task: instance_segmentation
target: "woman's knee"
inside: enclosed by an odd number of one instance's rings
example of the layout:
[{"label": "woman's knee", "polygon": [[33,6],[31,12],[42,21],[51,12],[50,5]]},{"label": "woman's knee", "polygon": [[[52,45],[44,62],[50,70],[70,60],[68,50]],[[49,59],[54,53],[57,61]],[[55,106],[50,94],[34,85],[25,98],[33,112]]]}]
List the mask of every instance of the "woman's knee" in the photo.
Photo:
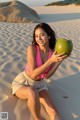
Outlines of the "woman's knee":
[{"label": "woman's knee", "polygon": [[28,91],[28,97],[29,99],[33,99],[36,98],[34,99],[39,98],[39,95],[36,89],[31,87],[30,87]]}]

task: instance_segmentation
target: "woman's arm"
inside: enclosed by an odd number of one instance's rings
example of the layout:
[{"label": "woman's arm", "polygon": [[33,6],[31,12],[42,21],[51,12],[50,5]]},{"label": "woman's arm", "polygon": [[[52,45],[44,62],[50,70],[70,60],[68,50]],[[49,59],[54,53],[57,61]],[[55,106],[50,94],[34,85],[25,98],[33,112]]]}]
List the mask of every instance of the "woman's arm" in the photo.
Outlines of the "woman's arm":
[{"label": "woman's arm", "polygon": [[58,63],[54,63],[51,69],[47,74],[45,77],[47,79],[48,79],[54,74],[61,63],[62,62],[56,62]]},{"label": "woman's arm", "polygon": [[28,75],[32,78],[36,80],[36,78],[46,70],[48,66],[50,66],[52,64],[52,60],[49,60],[39,67],[37,69],[36,64],[36,51],[35,47],[31,45],[31,47],[30,45],[27,49],[27,60],[30,71],[29,73],[28,71]]},{"label": "woman's arm", "polygon": [[49,71],[45,77],[47,79],[49,79],[56,71],[59,66],[62,62],[64,60],[68,57],[69,57],[69,56],[62,54],[64,55],[60,55],[62,56],[60,60],[59,58],[59,62],[53,63],[51,70]]},{"label": "woman's arm", "polygon": [[62,53],[61,55],[57,55],[56,52],[54,52],[51,58],[47,60],[44,64],[37,68],[36,65],[36,57],[35,59],[36,54],[36,50],[34,46],[29,46],[27,50],[27,61],[29,66],[30,72],[28,74],[30,77],[36,80],[36,78],[46,70],[51,64],[62,60],[63,58]]}]

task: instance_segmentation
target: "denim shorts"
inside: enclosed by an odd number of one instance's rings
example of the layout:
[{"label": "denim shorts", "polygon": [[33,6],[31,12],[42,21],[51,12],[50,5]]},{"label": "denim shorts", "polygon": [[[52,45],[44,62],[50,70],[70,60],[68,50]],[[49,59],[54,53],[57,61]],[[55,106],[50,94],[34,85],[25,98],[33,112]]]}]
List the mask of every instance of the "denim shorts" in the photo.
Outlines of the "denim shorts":
[{"label": "denim shorts", "polygon": [[45,79],[43,79],[39,81],[33,79],[28,76],[24,70],[23,72],[22,72],[16,76],[17,77],[13,80],[12,85],[12,94],[15,94],[16,91],[23,86],[27,86],[25,87],[30,86],[31,86],[37,89],[38,93],[39,92],[45,89],[48,90],[48,89]]}]

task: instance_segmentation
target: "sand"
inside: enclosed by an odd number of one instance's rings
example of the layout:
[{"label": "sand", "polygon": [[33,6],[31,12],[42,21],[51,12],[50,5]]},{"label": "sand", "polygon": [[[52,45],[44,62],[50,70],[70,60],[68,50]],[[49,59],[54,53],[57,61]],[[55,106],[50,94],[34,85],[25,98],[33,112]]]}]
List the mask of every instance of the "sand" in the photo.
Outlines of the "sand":
[{"label": "sand", "polygon": [[[80,99],[79,95],[80,87],[79,88],[80,82],[80,7],[72,5],[73,6],[56,7],[58,6],[52,7],[34,7],[34,10],[36,10],[40,17],[42,22],[46,22],[47,23],[53,28],[56,33],[57,38],[61,37],[72,40],[73,44],[73,49],[72,53],[68,59],[64,60],[55,73],[47,82],[48,82],[50,94],[55,103],[56,106],[60,113],[62,117],[62,120],[79,120],[80,118],[80,107],[79,103]],[[34,28],[38,23],[12,23],[0,22],[0,77],[0,112],[8,112],[8,120],[31,120],[31,115],[28,109],[27,108],[27,102],[25,99],[24,101],[12,96],[11,91],[11,84],[13,80],[17,74],[24,70],[27,61],[26,58],[26,49],[29,44],[31,44],[32,39],[32,35]],[[50,120],[46,114],[42,108],[43,117],[44,116],[46,116],[46,120]]]}]

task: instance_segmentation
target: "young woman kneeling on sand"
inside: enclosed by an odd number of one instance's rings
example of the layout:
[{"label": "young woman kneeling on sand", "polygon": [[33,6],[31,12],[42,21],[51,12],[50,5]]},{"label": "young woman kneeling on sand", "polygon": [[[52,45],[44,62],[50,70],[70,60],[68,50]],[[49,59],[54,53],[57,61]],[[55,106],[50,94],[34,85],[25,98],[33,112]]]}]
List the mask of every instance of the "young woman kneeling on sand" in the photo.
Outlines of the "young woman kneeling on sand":
[{"label": "young woman kneeling on sand", "polygon": [[34,118],[34,120],[42,120],[41,116],[40,111],[41,106],[40,103],[44,106],[50,118],[50,120],[60,120],[59,115],[49,95],[48,91],[48,87],[47,87],[45,79],[49,79],[54,73],[63,60],[67,58],[67,57],[68,56],[60,54],[62,55],[57,54],[55,50],[54,49],[56,41],[55,33],[49,25],[45,23],[39,23],[35,28],[33,34],[33,38],[32,45],[29,45],[27,49],[27,64],[24,71],[22,72],[18,75],[17,76],[12,83],[12,88],[13,94],[14,94],[19,98],[25,100],[23,99],[27,99],[28,101],[28,107]]}]

